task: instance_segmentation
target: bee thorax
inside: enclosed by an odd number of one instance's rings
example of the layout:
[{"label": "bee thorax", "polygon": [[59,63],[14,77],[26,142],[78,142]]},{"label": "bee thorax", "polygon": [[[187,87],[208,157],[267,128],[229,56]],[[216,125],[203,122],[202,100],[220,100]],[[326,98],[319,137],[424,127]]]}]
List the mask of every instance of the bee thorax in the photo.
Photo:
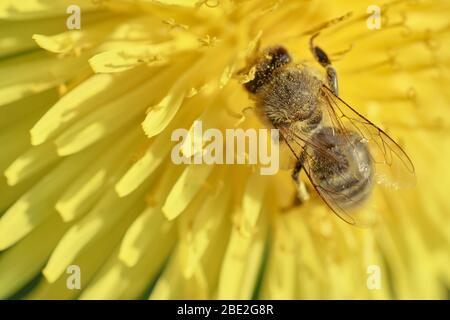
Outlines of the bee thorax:
[{"label": "bee thorax", "polygon": [[309,131],[318,126],[321,121],[322,116],[318,94],[320,87],[320,81],[303,69],[293,66],[281,68],[274,73],[270,81],[260,88],[256,94],[257,101],[263,112],[271,123],[275,126],[285,126],[294,123],[304,127],[304,130]]}]

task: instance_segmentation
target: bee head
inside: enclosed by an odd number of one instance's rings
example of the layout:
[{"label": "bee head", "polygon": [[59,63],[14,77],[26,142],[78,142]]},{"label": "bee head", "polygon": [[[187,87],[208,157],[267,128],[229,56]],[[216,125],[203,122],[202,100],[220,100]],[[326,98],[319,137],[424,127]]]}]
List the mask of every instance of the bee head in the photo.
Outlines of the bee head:
[{"label": "bee head", "polygon": [[279,68],[291,62],[291,58],[288,52],[284,47],[280,46],[274,46],[276,47],[271,47],[265,50],[257,60],[255,64],[256,68],[254,79],[244,84],[245,89],[253,94],[257,92],[259,88],[269,81],[272,74]]}]

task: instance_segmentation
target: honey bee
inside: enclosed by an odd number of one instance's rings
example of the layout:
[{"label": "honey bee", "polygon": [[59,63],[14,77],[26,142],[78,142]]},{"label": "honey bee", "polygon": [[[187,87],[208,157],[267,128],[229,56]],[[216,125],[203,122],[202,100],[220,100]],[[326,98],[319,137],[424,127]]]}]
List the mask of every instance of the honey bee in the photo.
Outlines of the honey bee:
[{"label": "honey bee", "polygon": [[320,71],[311,66],[294,64],[288,51],[283,46],[276,46],[266,49],[251,64],[255,71],[253,79],[243,85],[256,102],[256,109],[268,124],[279,130],[281,140],[287,145],[295,158],[295,164],[292,174],[300,199],[305,186],[299,177],[299,173],[304,170],[312,185],[322,199],[340,218],[352,225],[366,225],[364,220],[352,212],[367,201],[376,183],[382,183],[396,188],[414,184],[415,176],[413,163],[403,149],[381,129],[363,116],[339,97],[337,73],[325,51],[313,43],[316,35],[310,38],[310,50],[314,58],[325,70],[326,76],[320,77]]}]

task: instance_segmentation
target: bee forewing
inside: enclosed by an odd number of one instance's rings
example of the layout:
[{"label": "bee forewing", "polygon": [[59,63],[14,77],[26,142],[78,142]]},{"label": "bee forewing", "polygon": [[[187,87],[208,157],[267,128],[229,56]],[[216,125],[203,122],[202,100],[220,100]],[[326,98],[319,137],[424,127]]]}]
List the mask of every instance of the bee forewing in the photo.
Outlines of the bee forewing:
[{"label": "bee forewing", "polygon": [[412,164],[409,159],[400,147],[396,144],[390,144],[394,141],[385,139],[382,140],[387,142],[386,153],[384,153],[375,139],[369,142],[369,149],[374,162],[375,172],[375,182],[384,186],[395,189],[404,188],[410,188],[415,186],[416,180]]},{"label": "bee forewing", "polygon": [[413,187],[415,184],[415,170],[412,161],[406,153],[391,137],[378,127],[355,110],[343,100],[335,95],[329,88],[323,85],[322,90],[324,101],[324,107],[332,125],[343,132],[355,132],[361,136],[361,141],[368,145],[375,169],[375,182],[395,189]]}]

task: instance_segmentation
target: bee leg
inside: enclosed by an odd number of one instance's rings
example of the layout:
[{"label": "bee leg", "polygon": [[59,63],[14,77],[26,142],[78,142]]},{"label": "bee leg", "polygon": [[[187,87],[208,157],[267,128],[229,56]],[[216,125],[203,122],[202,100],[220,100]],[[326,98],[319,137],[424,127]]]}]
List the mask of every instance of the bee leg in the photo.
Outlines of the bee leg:
[{"label": "bee leg", "polygon": [[309,192],[307,188],[305,183],[300,179],[299,175],[303,166],[303,160],[301,159],[297,161],[295,168],[294,168],[291,176],[294,181],[296,185],[297,193],[296,202],[300,202],[298,203],[301,204],[309,200],[310,198]]},{"label": "bee leg", "polygon": [[325,68],[327,75],[328,84],[330,88],[334,93],[337,97],[339,92],[338,87],[338,82],[336,69],[333,66],[327,54],[319,47],[314,45],[314,40],[319,34],[317,33],[311,37],[310,42],[310,49],[313,55],[316,60],[321,66]]},{"label": "bee leg", "polygon": [[282,212],[285,212],[299,206],[304,203],[310,199],[310,197],[308,189],[305,184],[299,177],[303,164],[303,160],[301,157],[296,163],[291,175],[296,187],[296,194],[292,202],[289,206],[282,208]]}]

